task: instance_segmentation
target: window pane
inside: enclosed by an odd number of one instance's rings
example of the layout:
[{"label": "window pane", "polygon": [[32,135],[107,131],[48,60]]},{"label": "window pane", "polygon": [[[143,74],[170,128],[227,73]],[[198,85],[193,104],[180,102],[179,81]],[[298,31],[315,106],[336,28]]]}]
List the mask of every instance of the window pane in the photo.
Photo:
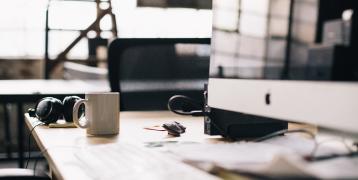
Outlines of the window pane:
[{"label": "window pane", "polygon": [[45,35],[45,31],[26,31],[24,34],[24,42],[23,46],[25,54],[24,55],[26,56],[35,58],[42,57],[44,56],[44,52],[45,48],[44,44],[45,38],[44,33]]},{"label": "window pane", "polygon": [[182,8],[172,9],[150,8],[137,8],[132,11],[116,11],[116,17],[119,35],[121,37],[210,37],[211,35],[212,24],[211,11],[207,10],[181,9]]},{"label": "window pane", "polygon": [[26,55],[25,54],[24,49],[23,43],[24,45],[24,32],[22,31],[2,31],[0,34],[0,40],[1,38],[0,47],[0,52],[1,56],[6,57],[13,56],[17,56],[17,57]]},{"label": "window pane", "polygon": [[[79,32],[64,32],[52,31],[54,32],[50,32],[49,37],[50,41],[49,42],[49,54],[51,58],[56,58],[58,54],[62,52],[79,34]],[[68,58],[73,58],[86,59],[88,56],[88,44],[86,40],[82,39],[70,52],[68,55]]]},{"label": "window pane", "polygon": [[267,35],[267,17],[254,15],[247,13],[242,13],[240,21],[239,28],[240,33],[244,35],[248,35],[258,37],[266,37]]},{"label": "window pane", "polygon": [[215,18],[213,20],[214,27],[217,28],[232,31],[236,31],[239,19],[239,13],[238,11],[228,10],[219,10],[215,12],[216,14]]},{"label": "window pane", "polygon": [[84,2],[64,1],[53,1],[50,3],[49,16],[49,24],[50,28],[73,29],[84,29],[88,27],[95,20],[96,16],[96,7],[95,3],[89,2]]},{"label": "window pane", "polygon": [[241,56],[256,57],[260,59],[262,59],[265,57],[266,45],[266,39],[253,37],[247,36],[241,36],[240,39],[240,45],[238,49],[239,54],[239,58]]},{"label": "window pane", "polygon": [[241,0],[241,6],[242,11],[246,12],[250,12],[250,13],[259,15],[263,16],[268,14],[269,0]]},{"label": "window pane", "polygon": [[233,56],[235,56],[239,43],[238,34],[236,33],[230,33],[219,31],[214,31],[213,36],[213,42],[215,42],[215,45],[212,47],[216,47],[213,50],[218,53],[222,53],[229,54]]}]

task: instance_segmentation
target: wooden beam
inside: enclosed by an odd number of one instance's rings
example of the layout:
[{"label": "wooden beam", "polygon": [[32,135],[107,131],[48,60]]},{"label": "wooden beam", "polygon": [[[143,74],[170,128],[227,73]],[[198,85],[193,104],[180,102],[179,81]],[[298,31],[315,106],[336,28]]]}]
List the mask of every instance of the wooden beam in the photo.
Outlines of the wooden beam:
[{"label": "wooden beam", "polygon": [[111,8],[109,8],[105,10],[101,10],[101,11],[94,22],[84,30],[80,31],[80,35],[63,51],[55,58],[57,59],[51,60],[49,62],[49,67],[48,65],[49,71],[50,73],[59,63],[64,61],[67,60],[66,56],[69,52],[82,38],[86,37],[88,32],[95,29],[95,28],[99,23],[102,18],[106,15],[111,13]]}]

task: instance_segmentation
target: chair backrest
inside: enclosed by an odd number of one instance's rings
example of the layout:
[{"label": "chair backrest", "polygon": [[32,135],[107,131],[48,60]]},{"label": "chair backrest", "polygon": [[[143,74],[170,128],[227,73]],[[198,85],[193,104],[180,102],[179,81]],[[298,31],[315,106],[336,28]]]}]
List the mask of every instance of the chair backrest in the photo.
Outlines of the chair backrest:
[{"label": "chair backrest", "polygon": [[137,38],[133,39],[116,39],[110,44],[108,52],[108,76],[112,92],[121,92],[121,110],[162,110],[166,109],[166,103],[170,96],[177,94],[182,94],[201,98],[204,86],[208,79],[209,71],[210,45],[210,38]]}]

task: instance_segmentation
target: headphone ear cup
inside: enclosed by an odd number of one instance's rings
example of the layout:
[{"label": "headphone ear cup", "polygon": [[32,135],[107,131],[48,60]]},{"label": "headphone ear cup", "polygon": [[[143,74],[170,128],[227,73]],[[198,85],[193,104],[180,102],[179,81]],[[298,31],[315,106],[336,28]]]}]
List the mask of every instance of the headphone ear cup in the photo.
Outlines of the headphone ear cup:
[{"label": "headphone ear cup", "polygon": [[[63,109],[64,109],[63,113],[64,117],[67,122],[73,122],[73,116],[72,118],[73,111],[73,107],[77,100],[83,99],[77,96],[68,96],[64,98],[63,103]],[[81,113],[84,111],[80,109],[79,113],[80,112]]]},{"label": "headphone ear cup", "polygon": [[62,116],[63,112],[63,107],[62,102],[58,99],[51,97],[46,97],[42,99],[36,104],[35,110],[35,114],[38,119],[46,124],[54,123],[55,122]]}]

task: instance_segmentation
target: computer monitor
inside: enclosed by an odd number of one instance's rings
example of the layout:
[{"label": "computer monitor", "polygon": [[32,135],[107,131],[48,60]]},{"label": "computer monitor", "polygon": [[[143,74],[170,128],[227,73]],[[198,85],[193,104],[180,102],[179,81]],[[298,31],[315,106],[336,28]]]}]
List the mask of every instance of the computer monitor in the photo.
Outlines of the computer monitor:
[{"label": "computer monitor", "polygon": [[[358,8],[354,0],[256,0],[213,0],[213,32],[210,68],[210,76],[208,86],[208,106],[212,108],[226,111],[235,112],[287,121],[313,124],[325,129],[344,133],[358,138],[358,63],[355,62],[358,56],[357,39],[357,20]],[[231,121],[240,121],[235,118]]]}]

